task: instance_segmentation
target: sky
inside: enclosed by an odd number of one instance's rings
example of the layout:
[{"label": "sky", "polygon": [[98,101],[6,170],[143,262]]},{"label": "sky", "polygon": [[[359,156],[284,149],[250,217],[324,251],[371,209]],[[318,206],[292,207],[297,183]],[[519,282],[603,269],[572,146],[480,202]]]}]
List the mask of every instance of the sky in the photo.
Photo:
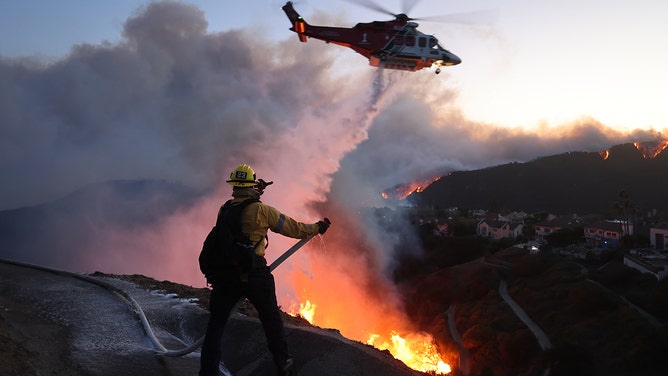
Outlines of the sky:
[{"label": "sky", "polygon": [[[420,30],[440,37],[440,43],[463,59],[463,64],[449,69],[451,85],[460,91],[458,104],[470,119],[512,127],[534,127],[545,124],[554,125],[589,116],[617,129],[652,128],[664,129],[668,123],[668,112],[662,109],[661,100],[668,86],[667,61],[668,26],[663,22],[668,10],[668,3],[658,0],[620,1],[589,0],[579,1],[478,0],[466,2],[423,0],[412,8],[410,15],[416,17],[472,11],[493,11],[496,15],[495,22],[488,25],[469,26],[423,22]],[[107,0],[92,2],[83,0],[45,1],[35,0],[27,2],[0,0],[0,56],[39,56],[56,59],[68,53],[73,44],[115,42],[120,41],[123,22],[147,1]],[[187,0],[204,11],[209,31],[213,32],[235,28],[249,28],[247,32],[278,40],[290,38],[287,21],[280,8],[284,2],[273,0],[255,0],[239,2],[226,2],[219,0]],[[386,15],[343,0],[308,0],[297,2],[295,7],[308,20],[320,20],[329,25],[351,26],[358,22],[389,19]],[[398,1],[381,2],[386,9],[396,12],[402,10],[402,2]],[[345,62],[364,67],[366,60],[358,56]],[[340,48],[339,55],[354,55],[352,51]]]}]

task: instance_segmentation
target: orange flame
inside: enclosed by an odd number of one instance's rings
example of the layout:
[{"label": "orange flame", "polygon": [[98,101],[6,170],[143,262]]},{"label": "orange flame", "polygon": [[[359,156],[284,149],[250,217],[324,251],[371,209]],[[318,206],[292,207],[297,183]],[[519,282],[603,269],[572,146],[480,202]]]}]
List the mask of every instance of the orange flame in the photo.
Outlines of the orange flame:
[{"label": "orange flame", "polygon": [[381,336],[377,334],[372,334],[366,343],[382,350],[387,350],[404,363],[411,368],[423,372],[434,372],[437,374],[447,374],[451,372],[451,367],[441,359],[433,344],[433,340],[430,336],[423,334],[410,334],[405,337],[401,336],[395,332],[390,332],[391,343],[381,340]]},{"label": "orange flame", "polygon": [[610,150],[603,150],[605,151],[600,151],[599,154],[600,155],[602,159],[607,160],[609,158],[610,154]]},{"label": "orange flame", "polygon": [[297,309],[295,304],[293,303],[287,313],[291,315],[296,317],[300,317],[306,320],[310,323],[313,324],[315,314],[315,310],[317,305],[312,303],[309,299],[304,302],[299,304],[299,308]]},{"label": "orange flame", "polygon": [[[438,375],[450,374],[452,368],[442,360],[433,343],[433,338],[426,334],[409,334],[403,337],[394,331],[390,331],[389,335],[389,339],[379,334],[371,334],[366,343],[380,350],[387,350],[396,358],[400,360],[409,367],[420,372],[433,372]],[[309,299],[304,302],[299,304],[298,310],[296,304],[292,304],[288,313],[293,316],[305,318],[309,323],[314,324],[315,311],[318,305],[312,303]]]},{"label": "orange flame", "polygon": [[644,142],[634,142],[634,146],[640,151],[645,159],[650,159],[654,158],[658,155],[665,149],[668,147],[668,140],[658,140],[660,141]]},{"label": "orange flame", "polygon": [[392,355],[412,368],[445,374],[448,368],[445,360],[456,359],[457,355],[436,344],[435,338],[417,329],[413,318],[407,315],[404,301],[395,284],[385,273],[389,264],[394,261],[386,248],[392,246],[382,234],[375,233],[373,228],[351,209],[334,205],[326,207],[330,218],[340,218],[324,236],[316,238],[301,254],[305,256],[291,259],[293,268],[286,268],[276,271],[278,279],[282,274],[289,280],[291,288],[278,298],[285,301],[284,307],[291,307],[292,314],[301,316],[319,327],[336,329],[346,338],[366,344],[372,336],[375,346],[386,348]]}]

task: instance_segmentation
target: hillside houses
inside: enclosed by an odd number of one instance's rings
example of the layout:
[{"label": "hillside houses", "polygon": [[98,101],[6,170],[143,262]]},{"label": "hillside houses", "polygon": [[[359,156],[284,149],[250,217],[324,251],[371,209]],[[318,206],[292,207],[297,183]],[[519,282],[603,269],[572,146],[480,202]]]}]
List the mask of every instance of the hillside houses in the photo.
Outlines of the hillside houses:
[{"label": "hillside houses", "polygon": [[653,249],[660,250],[668,250],[668,222],[661,222],[656,225],[650,229],[650,245]]},{"label": "hillside houses", "polygon": [[599,221],[584,227],[584,233],[586,244],[604,249],[613,248],[618,246],[623,236],[628,235],[633,235],[633,224],[628,222],[625,223],[620,221]]},{"label": "hillside houses", "polygon": [[571,217],[557,217],[535,223],[535,236],[536,240],[540,241],[544,241],[546,236],[550,235],[557,231],[568,228],[573,228],[578,226],[582,226],[582,220],[575,216]]},{"label": "hillside houses", "polygon": [[668,277],[668,257],[665,252],[660,252],[653,250],[631,250],[625,254],[623,261],[624,265],[637,270],[644,274],[649,274],[653,276],[658,280],[661,280]]},{"label": "hillside houses", "polygon": [[658,281],[668,277],[668,222],[660,222],[650,228],[650,249],[632,249],[625,253],[623,263],[627,266],[637,270],[645,274],[653,275]]},{"label": "hillside houses", "polygon": [[477,223],[477,234],[480,236],[496,239],[507,238],[518,238],[522,234],[523,224],[518,222],[512,222],[497,220],[483,219]]},{"label": "hillside houses", "polygon": [[[572,236],[580,232],[582,237],[574,244],[584,243],[589,249],[613,249],[623,245],[628,246],[638,244],[660,250],[668,250],[668,221],[651,224],[655,219],[650,216],[646,218],[637,218],[633,221],[607,220],[602,220],[602,215],[593,214],[582,216],[576,214],[560,216],[552,214],[540,213],[540,217],[544,219],[534,222],[535,214],[528,214],[524,212],[514,212],[506,214],[491,213],[485,210],[469,210],[462,215],[475,218],[472,230],[477,236],[493,239],[509,238],[513,239],[524,238],[546,244],[547,239],[554,234],[566,229],[565,236]],[[456,236],[454,231],[456,219],[460,209],[453,208],[446,210],[441,210],[441,214],[423,213],[420,217],[419,224],[430,223],[433,227],[433,234],[441,236]],[[629,244],[621,244],[624,239],[628,239]]]},{"label": "hillside houses", "polygon": [[[478,236],[495,240],[508,239],[519,239],[529,242],[517,245],[536,254],[541,247],[537,244],[550,245],[547,249],[566,257],[583,261],[607,260],[606,250],[616,251],[627,248],[623,261],[624,265],[650,275],[660,281],[668,276],[668,221],[656,222],[655,217],[635,218],[634,222],[615,220],[601,220],[602,216],[593,214],[585,216],[574,215],[562,216],[543,213],[539,213],[541,220],[534,221],[534,215],[521,212],[517,213],[504,214],[490,213],[483,210],[471,211],[464,213],[465,218],[475,217],[475,221],[467,223],[475,226],[474,232]],[[419,223],[430,223],[433,234],[439,236],[459,236],[455,229],[464,222],[457,222],[458,210],[450,210],[440,215],[423,216]],[[626,247],[646,247],[631,250]],[[572,243],[564,243],[564,239],[572,241]],[[547,244],[548,238],[551,244]]]}]

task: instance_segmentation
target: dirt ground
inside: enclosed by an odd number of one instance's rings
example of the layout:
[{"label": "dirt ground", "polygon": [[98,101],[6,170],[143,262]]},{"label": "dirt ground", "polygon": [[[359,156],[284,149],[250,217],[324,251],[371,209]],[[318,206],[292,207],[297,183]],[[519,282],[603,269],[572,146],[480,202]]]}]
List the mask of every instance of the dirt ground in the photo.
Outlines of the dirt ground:
[{"label": "dirt ground", "polygon": [[[23,376],[38,375],[34,365],[39,365],[38,369],[51,369],[53,374],[58,374],[58,370],[67,370],[68,374],[72,375],[71,365],[64,354],[60,352],[57,344],[62,343],[64,334],[62,328],[39,320],[39,318],[20,315],[13,313],[23,311],[17,307],[10,306],[10,302],[3,300],[0,293],[0,369],[3,376]],[[159,281],[140,275],[111,275],[100,273],[95,273],[91,275],[100,277],[104,276],[117,278],[131,282],[142,288],[153,291],[157,290],[175,294],[185,298],[197,298],[200,305],[204,306],[208,305],[208,289],[197,289],[167,281]],[[243,308],[248,311],[248,306]]]},{"label": "dirt ground", "polygon": [[[173,357],[157,354],[132,307],[122,298],[91,281],[73,277],[71,273],[0,261],[0,372],[1,376],[26,375],[106,376],[129,375],[162,376],[167,375],[195,375],[199,368],[198,355]],[[419,374],[387,353],[365,344],[347,339],[335,330],[312,327],[305,320],[285,315],[286,331],[295,360],[295,371],[304,376],[363,376],[380,374],[390,376],[415,376]],[[159,281],[139,275],[117,276],[95,273],[95,277],[134,296],[155,325],[156,335],[166,348],[180,348],[198,338],[205,329],[207,313],[192,305],[195,297],[201,306],[208,305],[209,289],[179,285],[168,281]],[[266,336],[252,306],[246,303],[226,327],[226,337],[221,350],[226,373],[241,376],[272,376],[276,372],[271,355],[267,350]]]},{"label": "dirt ground", "polygon": [[69,367],[61,347],[53,344],[61,343],[64,334],[62,328],[29,316],[14,313],[22,310],[9,304],[0,296],[0,368],[3,376],[26,376],[39,374],[34,367],[38,366],[55,371],[63,370]]},{"label": "dirt ground", "polygon": [[29,355],[26,349],[21,346],[18,342],[11,338],[7,332],[4,317],[2,317],[2,321],[0,321],[0,368],[5,376],[13,376],[36,375],[36,373],[29,361]]},{"label": "dirt ground", "polygon": [[[37,375],[34,365],[39,363],[39,368],[53,370],[53,374],[58,374],[58,370],[67,370],[71,375],[71,366],[65,356],[59,353],[57,344],[62,342],[63,334],[61,328],[42,322],[33,317],[24,317],[12,313],[21,311],[16,307],[10,307],[8,302],[4,302],[0,294],[0,368],[3,376],[26,376]],[[182,298],[196,298],[199,305],[204,308],[208,307],[209,297],[209,290],[205,288],[195,288],[167,281],[160,281],[141,275],[113,275],[96,272],[91,276],[100,277],[112,277],[130,282],[141,288],[152,291],[163,291],[168,294],[175,294]],[[310,325],[304,319],[284,314],[284,322],[296,325]],[[244,302],[238,310],[248,316],[256,317],[257,313],[251,304]]]}]

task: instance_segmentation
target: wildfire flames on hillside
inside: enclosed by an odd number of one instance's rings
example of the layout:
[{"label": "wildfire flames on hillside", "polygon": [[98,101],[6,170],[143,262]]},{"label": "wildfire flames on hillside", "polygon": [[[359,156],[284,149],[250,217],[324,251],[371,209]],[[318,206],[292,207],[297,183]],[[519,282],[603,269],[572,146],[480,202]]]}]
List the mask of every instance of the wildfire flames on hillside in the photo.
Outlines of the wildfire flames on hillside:
[{"label": "wildfire flames on hillside", "polygon": [[[416,192],[421,192],[432,183],[439,180],[442,176],[438,176],[428,179],[423,179],[404,184],[400,184],[393,187],[382,192],[381,196],[385,199],[402,200]],[[656,157],[668,147],[668,140],[658,140],[660,141],[637,142],[632,143],[640,151],[645,159],[652,159]],[[607,160],[610,156],[611,151],[608,149],[598,152],[599,156],[604,160]]]},{"label": "wildfire flames on hillside", "polygon": [[668,147],[668,140],[658,140],[660,141],[642,142],[635,142],[634,145],[642,154],[645,159],[652,159],[659,155],[660,153]]},{"label": "wildfire flames on hillside", "polygon": [[436,176],[429,179],[423,179],[414,181],[409,183],[396,185],[394,187],[382,192],[381,195],[384,199],[388,199],[401,200],[407,197],[416,192],[420,192],[428,186],[434,182],[439,180],[443,176]]},{"label": "wildfire flames on hillside", "polygon": [[[633,144],[642,154],[645,159],[652,159],[659,155],[660,153],[668,147],[668,140],[658,140],[660,141],[638,142],[634,142]],[[610,150],[608,149],[598,152],[602,159],[607,160],[610,155]]]},{"label": "wildfire flames on hillside", "polygon": [[312,247],[305,249],[308,258],[295,260],[296,266],[288,277],[294,289],[286,296],[285,311],[294,316],[300,316],[314,325],[324,328],[335,328],[345,337],[387,352],[414,370],[442,375],[452,372],[448,364],[456,361],[458,355],[439,345],[431,334],[423,332],[415,324],[414,319],[406,314],[405,304],[393,281],[386,274],[389,253],[393,252],[394,243],[380,234],[372,234],[370,224],[357,217],[348,215],[346,208],[333,205],[326,208],[333,218],[347,218],[347,221],[338,221],[320,240],[320,247]]},{"label": "wildfire flames on hillside", "polygon": [[[442,360],[430,335],[417,333],[419,334],[410,333],[403,336],[393,331],[386,336],[374,333],[370,334],[365,343],[374,347],[380,350],[387,350],[395,357],[411,368],[423,372],[433,372],[438,375],[442,375],[451,373],[451,367]],[[298,308],[294,303],[290,308],[288,313],[293,316],[302,318],[315,325],[318,324],[314,321],[317,305],[312,303],[309,299],[304,303],[300,303]]]}]

